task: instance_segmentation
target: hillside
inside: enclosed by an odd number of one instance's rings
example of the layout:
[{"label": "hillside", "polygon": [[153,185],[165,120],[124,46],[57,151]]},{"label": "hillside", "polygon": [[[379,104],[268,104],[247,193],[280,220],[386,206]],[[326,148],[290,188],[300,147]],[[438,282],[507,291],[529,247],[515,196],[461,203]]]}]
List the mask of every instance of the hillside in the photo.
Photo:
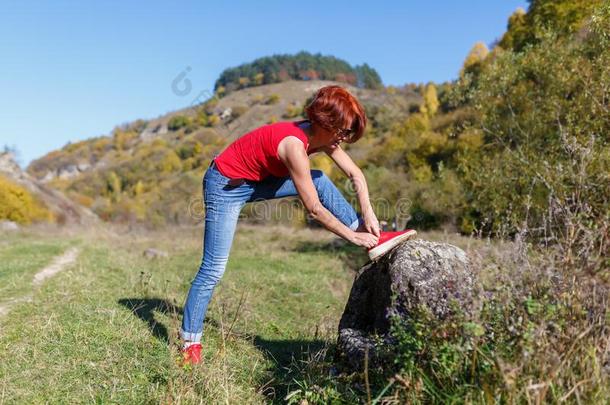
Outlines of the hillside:
[{"label": "hillside", "polygon": [[[188,209],[199,198],[201,178],[211,158],[233,140],[258,126],[281,120],[296,120],[302,118],[303,104],[321,87],[335,83],[328,81],[290,81],[237,90],[222,97],[215,95],[200,104],[178,110],[148,121],[138,120],[114,129],[111,135],[94,138],[67,145],[32,162],[26,170],[29,174],[52,187],[64,191],[76,202],[90,208],[104,219],[123,222],[143,222],[158,225],[168,222],[189,223],[197,220]],[[389,119],[408,116],[409,110],[421,103],[421,98],[414,86],[401,89],[379,90],[362,89],[342,84],[365,104],[367,111],[381,111]],[[365,158],[367,145],[354,145],[354,158]],[[323,156],[313,161],[315,165],[331,170]]]},{"label": "hillside", "polygon": [[[61,223],[92,224],[98,221],[98,217],[87,208],[75,203],[64,195],[59,191],[48,186],[24,172],[14,160],[13,156],[9,153],[0,153],[0,178],[4,178],[12,184],[22,187],[24,191],[19,192],[21,200],[20,204],[24,204],[24,200],[33,198],[32,204],[41,206],[42,213],[38,215],[34,215],[35,219],[42,220],[53,220]],[[29,222],[27,216],[20,215],[19,218],[24,222]],[[10,214],[7,219],[17,220],[18,218],[12,218]],[[14,208],[24,209],[24,206]],[[17,214],[14,210],[12,214]],[[50,215],[44,213],[48,211]]]}]

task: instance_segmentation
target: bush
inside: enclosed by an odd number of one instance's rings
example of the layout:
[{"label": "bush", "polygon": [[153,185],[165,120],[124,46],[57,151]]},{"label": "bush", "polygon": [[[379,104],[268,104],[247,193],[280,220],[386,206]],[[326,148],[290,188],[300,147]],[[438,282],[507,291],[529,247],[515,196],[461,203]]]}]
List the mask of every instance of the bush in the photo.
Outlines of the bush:
[{"label": "bush", "polygon": [[168,125],[168,129],[171,131],[176,131],[191,124],[191,119],[188,117],[181,115],[175,115],[169,120]]},{"label": "bush", "polygon": [[35,198],[23,187],[14,183],[0,175],[0,220],[8,220],[23,224],[28,224],[34,221],[52,221],[53,217],[46,207]]},{"label": "bush", "polygon": [[271,105],[276,104],[280,101],[280,97],[279,95],[274,93],[275,94],[271,94],[267,99],[265,103],[268,105]]},{"label": "bush", "polygon": [[237,119],[238,118],[247,112],[249,108],[246,106],[241,105],[237,105],[237,106],[232,107],[232,111],[231,115],[233,119]]},{"label": "bush", "polygon": [[483,147],[460,154],[459,167],[478,226],[486,232],[514,235],[526,224],[543,240],[548,240],[549,236],[571,234],[570,248],[573,257],[584,260],[579,268],[599,267],[604,264],[601,253],[608,247],[607,241],[598,230],[609,228],[610,198],[608,190],[610,167],[610,117],[607,113],[607,101],[610,97],[610,42],[607,33],[610,28],[610,5],[605,5],[594,15],[588,32],[583,39],[562,39],[551,33],[546,33],[539,43],[519,53],[503,52],[480,74],[476,87],[466,87],[465,94],[477,108],[480,118],[474,127],[485,134]]},{"label": "bush", "polygon": [[208,116],[208,126],[210,127],[214,127],[220,124],[221,120],[219,116],[215,114],[213,114]]},{"label": "bush", "polygon": [[[424,309],[405,320],[393,319],[392,334],[397,343],[395,349],[395,364],[390,373],[404,386],[399,389],[401,399],[410,403],[423,402],[447,403],[459,399],[466,402],[507,403],[518,403],[531,396],[538,398],[539,403],[556,403],[572,395],[574,385],[583,380],[590,383],[580,386],[579,397],[589,403],[595,403],[609,393],[598,370],[603,360],[595,348],[604,334],[603,320],[606,313],[602,299],[588,299],[585,287],[555,285],[541,276],[522,284],[517,291],[501,287],[500,280],[494,280],[498,293],[485,292],[480,312],[470,319],[458,314],[441,321],[433,318]],[[588,316],[582,311],[581,302],[587,302]],[[538,389],[531,391],[534,381],[542,381]],[[607,291],[600,290],[600,294],[607,299]]]},{"label": "bush", "polygon": [[162,173],[170,173],[176,171],[180,171],[182,167],[182,164],[177,154],[171,150],[167,150],[164,155],[160,161],[157,165],[157,169]]},{"label": "bush", "polygon": [[303,115],[303,110],[302,106],[291,104],[287,106],[286,111],[283,116],[285,118],[293,118],[298,117]]}]

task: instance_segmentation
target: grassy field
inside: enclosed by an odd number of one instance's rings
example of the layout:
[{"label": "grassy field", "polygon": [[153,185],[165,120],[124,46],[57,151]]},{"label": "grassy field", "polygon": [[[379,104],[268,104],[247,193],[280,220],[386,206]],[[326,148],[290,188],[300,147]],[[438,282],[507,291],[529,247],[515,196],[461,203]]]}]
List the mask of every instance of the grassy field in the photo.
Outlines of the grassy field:
[{"label": "grassy field", "polygon": [[36,272],[49,263],[54,257],[62,252],[66,247],[75,243],[74,239],[58,239],[48,235],[39,235],[35,237],[22,234],[16,234],[7,239],[0,241],[0,302],[20,297],[30,292],[32,279]]},{"label": "grassy field", "polygon": [[[32,299],[15,303],[0,319],[0,403],[300,403],[304,397],[311,403],[362,403],[380,396],[386,381],[373,382],[368,394],[361,375],[336,376],[332,360],[338,325],[356,270],[368,260],[363,250],[339,243],[328,231],[239,224],[226,273],[214,294],[206,320],[203,366],[180,367],[178,333],[184,299],[201,260],[202,227],[169,228],[161,232],[143,232],[112,228],[84,230],[33,229],[11,234],[0,243],[0,304],[27,295]],[[420,233],[421,238],[452,243],[466,250],[483,284],[510,286],[518,279],[512,273],[497,274],[497,270],[511,262],[518,271],[523,268],[519,258],[528,253],[517,246],[440,232]],[[32,286],[32,276],[59,254],[74,246],[79,248],[78,260],[37,288]],[[572,364],[598,364],[590,354],[601,341],[597,338],[582,346],[582,353],[572,351],[566,367]],[[150,260],[142,256],[145,249],[151,247],[167,251],[170,257]],[[526,384],[513,387],[516,399],[529,389]],[[590,382],[602,372],[591,369]],[[565,375],[576,380],[582,372]],[[604,391],[596,390],[598,397],[604,398]],[[523,373],[524,380],[536,372]],[[571,345],[568,333],[564,342]]]},{"label": "grassy field", "polygon": [[[337,327],[356,269],[367,260],[362,251],[346,247],[336,250],[329,243],[335,238],[325,231],[243,226],[238,229],[227,272],[216,290],[206,322],[203,366],[187,370],[177,365],[178,349],[177,335],[183,302],[201,257],[201,228],[174,229],[159,233],[117,235],[92,231],[77,236],[31,231],[11,235],[0,246],[2,298],[33,293],[33,301],[16,305],[0,321],[0,402],[7,403],[93,403],[191,402],[255,403],[276,400],[280,402],[293,387],[292,374],[300,359],[317,353],[334,342]],[[80,254],[76,262],[34,291],[30,291],[32,275],[69,246],[79,246]],[[169,252],[168,259],[148,260],[141,254],[149,246]]]}]

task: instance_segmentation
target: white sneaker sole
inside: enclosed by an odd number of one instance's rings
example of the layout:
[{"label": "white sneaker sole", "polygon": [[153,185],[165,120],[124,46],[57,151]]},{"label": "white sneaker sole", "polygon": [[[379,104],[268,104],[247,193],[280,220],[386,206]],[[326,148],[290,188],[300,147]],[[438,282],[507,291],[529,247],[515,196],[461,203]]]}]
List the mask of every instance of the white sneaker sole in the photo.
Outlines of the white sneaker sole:
[{"label": "white sneaker sole", "polygon": [[388,252],[395,247],[404,241],[409,240],[418,233],[414,230],[411,230],[385,243],[370,250],[368,253],[370,260],[373,261]]}]

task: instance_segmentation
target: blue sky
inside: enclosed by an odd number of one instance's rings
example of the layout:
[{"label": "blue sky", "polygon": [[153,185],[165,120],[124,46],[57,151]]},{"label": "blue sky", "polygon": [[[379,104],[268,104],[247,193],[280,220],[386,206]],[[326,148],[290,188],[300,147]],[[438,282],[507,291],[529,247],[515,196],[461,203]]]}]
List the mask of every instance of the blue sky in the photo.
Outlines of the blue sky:
[{"label": "blue sky", "polygon": [[[223,69],[276,53],[295,53],[302,50],[336,56],[354,65],[367,63],[377,70],[385,85],[400,85],[411,82],[444,81],[455,78],[467,53],[477,40],[490,44],[505,31],[508,17],[518,7],[528,8],[525,0],[465,1],[441,0],[417,1],[413,0],[368,2],[356,0],[347,1],[313,0],[298,3],[285,1],[234,1],[230,2],[192,1],[4,1],[0,2],[0,90],[0,144],[17,148],[22,166],[52,150],[74,141],[110,133],[116,125],[140,118],[149,119],[189,105],[196,94],[213,88],[213,83]],[[171,82],[188,67],[193,90],[190,97],[172,93]]]}]

